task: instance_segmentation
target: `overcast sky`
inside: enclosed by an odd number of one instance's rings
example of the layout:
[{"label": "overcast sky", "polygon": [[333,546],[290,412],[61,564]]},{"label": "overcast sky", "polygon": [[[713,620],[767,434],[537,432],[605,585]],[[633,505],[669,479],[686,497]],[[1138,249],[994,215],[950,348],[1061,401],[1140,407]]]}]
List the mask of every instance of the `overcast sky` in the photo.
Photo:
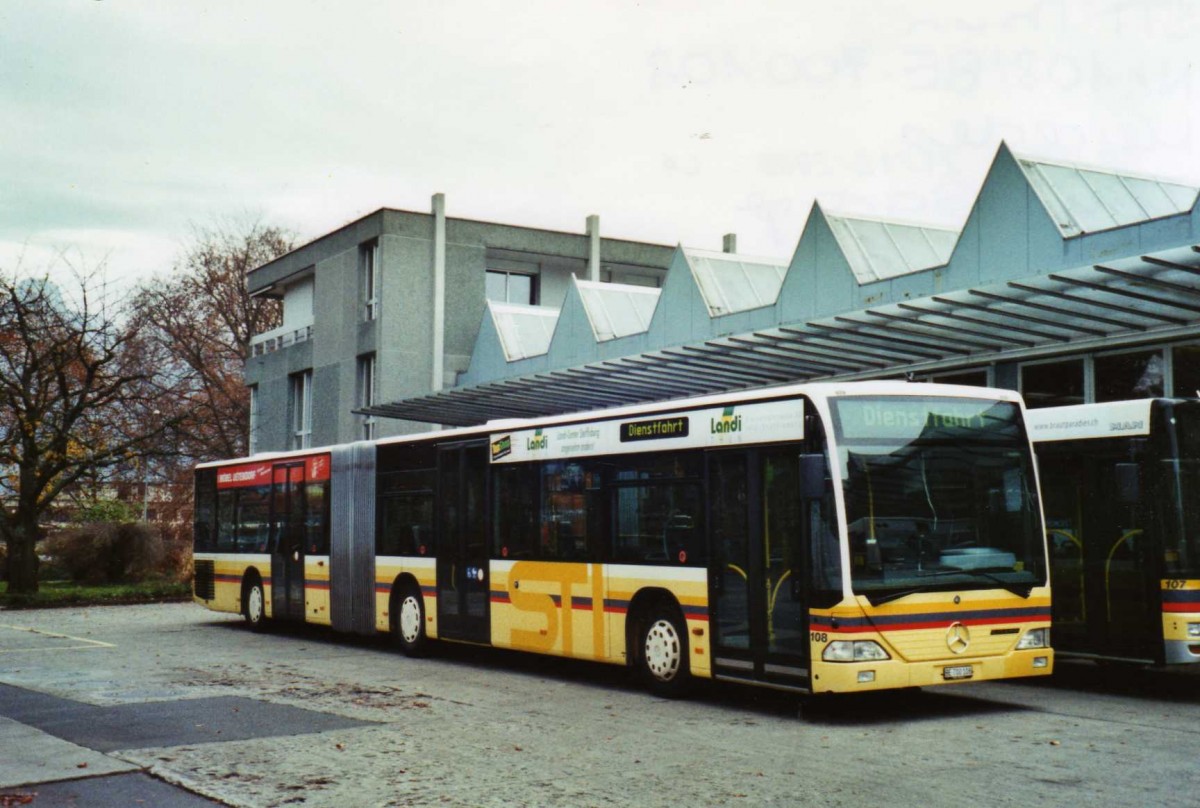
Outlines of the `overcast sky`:
[{"label": "overcast sky", "polygon": [[235,216],[285,226],[307,241],[382,206],[427,211],[433,193],[446,192],[448,215],[582,232],[586,215],[599,214],[604,235],[719,250],[722,234],[735,231],[746,254],[790,258],[814,198],[831,211],[961,227],[1002,138],[1018,153],[1200,184],[1200,80],[1197,64],[1200,5],[1196,0],[937,2],[763,0],[759,2],[458,2],[304,2],[300,0],[4,0],[0,17],[0,268],[40,271],[60,253],[85,265],[106,258],[111,275],[130,280],[169,269],[196,226]]}]

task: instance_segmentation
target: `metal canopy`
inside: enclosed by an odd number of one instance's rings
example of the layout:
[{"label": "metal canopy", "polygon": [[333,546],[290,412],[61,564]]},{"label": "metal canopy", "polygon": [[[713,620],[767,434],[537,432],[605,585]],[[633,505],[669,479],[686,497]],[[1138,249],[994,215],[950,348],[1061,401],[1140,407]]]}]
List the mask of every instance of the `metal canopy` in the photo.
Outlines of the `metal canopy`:
[{"label": "metal canopy", "polygon": [[587,365],[464,387],[367,408],[365,414],[455,426],[477,425],[499,418],[543,416],[802,381],[867,378],[954,369],[1131,342],[1180,337],[1200,328],[1200,244],[1001,284],[957,291],[658,350]]}]

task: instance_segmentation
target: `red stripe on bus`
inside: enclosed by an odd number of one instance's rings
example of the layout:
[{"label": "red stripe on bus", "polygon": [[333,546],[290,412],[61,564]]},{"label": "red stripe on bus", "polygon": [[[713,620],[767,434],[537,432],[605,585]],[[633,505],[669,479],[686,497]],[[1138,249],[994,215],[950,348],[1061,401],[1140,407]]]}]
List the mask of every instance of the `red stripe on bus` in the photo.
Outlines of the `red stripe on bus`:
[{"label": "red stripe on bus", "polygon": [[871,625],[841,626],[837,629],[821,629],[835,633],[887,633],[893,631],[901,631],[939,629],[946,629],[954,622],[959,622],[967,626],[976,626],[1021,623],[1030,623],[1049,622],[1048,618],[1032,616],[1025,618],[1004,617],[971,619],[960,621],[948,621],[944,618],[930,621],[917,621],[902,623],[892,623],[882,626]]}]

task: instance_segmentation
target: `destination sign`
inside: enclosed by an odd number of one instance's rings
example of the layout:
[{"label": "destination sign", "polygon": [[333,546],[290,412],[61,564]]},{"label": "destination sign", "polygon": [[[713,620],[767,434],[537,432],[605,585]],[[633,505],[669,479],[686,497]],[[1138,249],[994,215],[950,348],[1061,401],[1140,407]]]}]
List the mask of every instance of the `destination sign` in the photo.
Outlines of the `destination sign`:
[{"label": "destination sign", "polygon": [[841,439],[897,438],[911,440],[922,436],[926,437],[966,431],[994,430],[1013,425],[1019,416],[1017,404],[980,399],[909,396],[851,397],[833,401]]},{"label": "destination sign", "polygon": [[673,417],[664,419],[656,419],[647,421],[625,422],[620,425],[620,441],[625,442],[687,437],[689,433],[689,419],[685,417]]},{"label": "destination sign", "polygon": [[314,456],[242,464],[218,468],[217,476],[217,489],[240,488],[266,486],[272,483],[273,472],[300,463],[304,464],[304,479],[310,482],[324,481],[330,479],[330,456],[326,454]]}]

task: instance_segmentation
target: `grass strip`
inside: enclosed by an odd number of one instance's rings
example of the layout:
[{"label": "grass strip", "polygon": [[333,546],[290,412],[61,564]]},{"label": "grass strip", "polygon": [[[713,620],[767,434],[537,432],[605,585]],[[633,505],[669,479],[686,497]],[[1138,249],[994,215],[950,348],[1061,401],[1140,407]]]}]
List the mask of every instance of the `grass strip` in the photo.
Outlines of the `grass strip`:
[{"label": "grass strip", "polygon": [[51,581],[41,582],[37,594],[8,594],[8,583],[0,581],[0,606],[12,609],[53,608],[58,607],[124,604],[187,600],[191,598],[191,583],[158,580],[132,583],[93,585],[79,584],[68,581]]}]

